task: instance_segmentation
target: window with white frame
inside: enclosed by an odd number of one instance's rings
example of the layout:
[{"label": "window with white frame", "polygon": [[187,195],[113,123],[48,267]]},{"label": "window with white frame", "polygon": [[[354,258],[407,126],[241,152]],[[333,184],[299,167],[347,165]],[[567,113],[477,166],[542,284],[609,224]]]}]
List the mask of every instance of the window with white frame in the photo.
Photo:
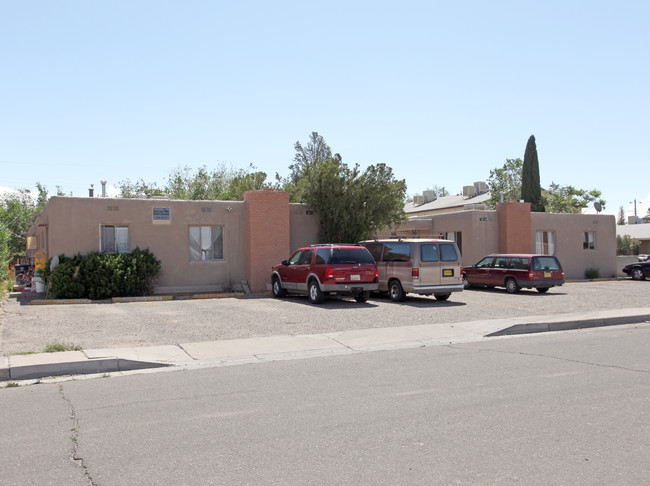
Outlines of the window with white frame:
[{"label": "window with white frame", "polygon": [[100,225],[100,252],[107,253],[125,253],[129,251],[129,243],[128,226],[106,225]]},{"label": "window with white frame", "polygon": [[555,255],[555,232],[549,231],[536,231],[536,253],[541,254]]},{"label": "window with white frame", "polygon": [[583,235],[583,249],[588,250],[595,250],[595,232],[584,232]]},{"label": "window with white frame", "polygon": [[189,239],[190,261],[204,261],[223,260],[223,226],[189,226]]}]

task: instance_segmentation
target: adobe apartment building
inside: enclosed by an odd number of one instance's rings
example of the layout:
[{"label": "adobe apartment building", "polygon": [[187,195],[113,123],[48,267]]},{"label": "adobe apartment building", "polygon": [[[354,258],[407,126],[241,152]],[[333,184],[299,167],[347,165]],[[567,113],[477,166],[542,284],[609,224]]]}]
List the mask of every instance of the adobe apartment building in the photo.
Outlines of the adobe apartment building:
[{"label": "adobe apartment building", "polygon": [[410,220],[394,232],[398,235],[437,235],[456,241],[461,251],[463,265],[471,265],[489,253],[544,253],[557,255],[568,279],[585,279],[585,270],[592,268],[598,269],[601,277],[613,277],[617,275],[616,260],[616,224],[614,215],[564,214],[530,212],[530,203],[508,201],[497,205],[496,210],[479,209],[475,199],[466,198],[466,208],[459,210],[455,202],[454,211],[445,212],[443,208],[436,212],[421,216],[414,212],[410,213]]},{"label": "adobe apartment building", "polygon": [[196,201],[160,199],[133,199],[90,197],[52,197],[28,233],[27,252],[31,259],[40,251],[47,258],[62,254],[71,256],[77,253],[85,254],[93,251],[118,252],[148,248],[163,262],[155,289],[156,293],[179,292],[208,292],[232,288],[241,289],[244,280],[253,292],[265,291],[270,283],[271,266],[289,257],[292,250],[304,245],[316,243],[318,230],[316,217],[303,204],[289,204],[289,193],[272,191],[248,191],[242,201]]},{"label": "adobe apartment building", "polygon": [[[292,251],[302,246],[318,243],[318,218],[304,204],[290,204],[288,193],[276,191],[248,191],[242,201],[197,201],[158,199],[132,199],[93,197],[52,197],[27,234],[28,256],[33,260],[37,253],[48,258],[61,254],[70,255],[95,251],[112,252],[128,251],[137,247],[150,249],[163,263],[155,288],[156,293],[220,291],[231,288],[240,289],[245,281],[253,292],[263,292],[269,288],[271,266],[289,257]],[[582,279],[586,269],[597,268],[602,278],[616,276],[616,228],[614,215],[531,213],[530,204],[510,201],[498,205],[496,210],[487,210],[476,196],[450,196],[451,206],[446,211],[444,198],[436,199],[434,211],[423,213],[420,207],[406,208],[410,221],[392,233],[403,236],[439,236],[456,241],[461,251],[463,264],[470,265],[492,252],[551,253],[559,257],[568,279]]]}]

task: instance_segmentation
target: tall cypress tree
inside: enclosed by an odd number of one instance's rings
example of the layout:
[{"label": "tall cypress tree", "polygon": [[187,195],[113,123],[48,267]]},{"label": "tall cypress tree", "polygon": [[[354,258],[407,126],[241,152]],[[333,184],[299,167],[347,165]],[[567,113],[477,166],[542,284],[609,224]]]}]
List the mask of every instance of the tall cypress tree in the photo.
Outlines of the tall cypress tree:
[{"label": "tall cypress tree", "polygon": [[545,210],[541,192],[538,158],[535,139],[534,135],[531,135],[526,146],[522,171],[522,188],[521,192],[523,201],[531,203],[531,210],[537,212],[544,212]]}]

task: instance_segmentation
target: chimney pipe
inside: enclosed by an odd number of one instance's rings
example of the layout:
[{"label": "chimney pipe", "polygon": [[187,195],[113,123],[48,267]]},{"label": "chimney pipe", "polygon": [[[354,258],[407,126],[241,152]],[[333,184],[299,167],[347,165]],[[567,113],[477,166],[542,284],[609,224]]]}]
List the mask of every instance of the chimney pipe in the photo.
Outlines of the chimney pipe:
[{"label": "chimney pipe", "polygon": [[94,197],[94,184],[91,184],[89,190],[89,197],[92,198]]},{"label": "chimney pipe", "polygon": [[105,180],[101,180],[102,188],[102,197],[105,198],[106,196],[106,185],[107,181]]}]

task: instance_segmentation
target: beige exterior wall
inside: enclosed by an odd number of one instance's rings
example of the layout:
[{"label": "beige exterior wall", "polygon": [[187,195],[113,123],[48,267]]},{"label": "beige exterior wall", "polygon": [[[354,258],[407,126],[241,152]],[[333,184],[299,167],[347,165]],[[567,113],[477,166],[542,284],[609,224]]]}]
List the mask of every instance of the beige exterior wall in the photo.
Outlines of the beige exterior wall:
[{"label": "beige exterior wall", "polygon": [[[585,269],[597,268],[602,278],[617,276],[616,251],[616,234],[615,217],[611,215],[556,214],[530,212],[526,202],[522,206],[523,211],[512,211],[510,206],[504,211],[480,210],[471,210],[434,215],[424,218],[415,218],[399,228],[395,233],[399,235],[412,234],[425,236],[427,232],[435,237],[445,233],[462,232],[462,244],[460,244],[463,265],[471,265],[487,254],[509,251],[527,253],[536,253],[536,231],[551,231],[555,233],[555,253],[563,266],[567,279],[585,279]],[[595,250],[583,250],[583,236],[585,232],[595,232]],[[505,212],[510,216],[507,220],[499,222]],[[508,245],[507,249],[501,248],[505,241]],[[522,203],[509,202],[510,205],[517,205]],[[527,230],[522,234],[522,227]]]},{"label": "beige exterior wall", "polygon": [[[136,199],[53,197],[29,231],[29,236],[37,236],[37,249],[28,251],[28,256],[33,257],[37,251],[45,251],[47,258],[62,254],[70,256],[77,253],[84,254],[100,250],[100,225],[112,225],[127,226],[129,235],[129,250],[137,247],[150,249],[163,263],[155,288],[155,293],[176,292],[218,291],[231,286],[240,289],[242,281],[248,281],[248,234],[246,226],[246,204],[242,201],[191,201],[160,199]],[[317,243],[317,227],[313,223],[315,216],[307,217],[305,205],[289,205],[287,198],[277,211],[285,211],[287,223],[291,225],[291,229],[285,228],[287,246],[281,250],[281,259],[288,258],[289,246]],[[189,235],[190,226],[223,226],[223,260],[190,262]],[[170,222],[153,222],[153,207],[169,208],[171,216]],[[267,259],[259,263],[270,277],[270,267],[279,261]],[[269,198],[277,197],[278,193],[268,191]]]},{"label": "beige exterior wall", "polygon": [[[555,231],[555,253],[563,266],[567,278],[576,279],[585,279],[585,270],[592,268],[598,269],[601,278],[608,278],[617,276],[616,259],[616,218],[612,215],[564,214],[542,213],[532,212],[531,217],[531,239],[533,251],[535,250],[536,231]],[[584,232],[595,232],[595,250],[583,249],[583,236]]]}]

